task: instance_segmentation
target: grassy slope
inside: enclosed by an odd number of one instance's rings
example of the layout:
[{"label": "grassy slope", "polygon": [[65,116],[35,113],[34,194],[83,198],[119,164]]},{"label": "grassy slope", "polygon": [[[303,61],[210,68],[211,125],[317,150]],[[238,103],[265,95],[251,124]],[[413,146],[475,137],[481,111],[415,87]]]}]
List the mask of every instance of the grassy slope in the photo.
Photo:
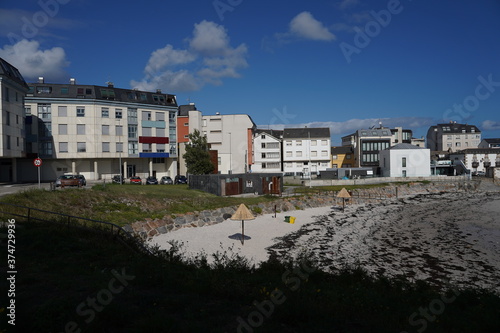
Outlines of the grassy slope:
[{"label": "grassy slope", "polygon": [[[107,236],[48,224],[24,225],[18,222],[16,233],[16,254],[18,271],[16,300],[18,314],[16,327],[18,332],[63,332],[66,324],[72,321],[84,332],[235,332],[238,326],[237,317],[246,318],[257,310],[253,302],[261,303],[270,299],[273,290],[281,291],[286,298],[280,297],[282,304],[276,306],[260,327],[260,332],[399,332],[404,330],[415,332],[423,327],[421,322],[411,327],[408,320],[411,314],[429,306],[433,300],[439,299],[440,295],[424,284],[413,286],[398,281],[372,280],[360,271],[352,271],[333,276],[316,271],[307,276],[303,266],[298,272],[275,262],[270,262],[257,269],[246,268],[238,258],[222,259],[218,268],[209,268],[200,261],[198,265],[181,263],[175,253],[163,253],[163,258],[137,255]],[[500,298],[486,293],[462,291],[459,297],[445,307],[444,312],[427,323],[427,332],[498,332],[500,327]],[[79,304],[109,288],[113,269],[134,277],[121,293],[114,295],[112,300],[87,324],[88,315],[81,316],[75,311]],[[288,273],[288,284],[283,283],[283,275]],[[2,242],[2,258],[6,256]],[[2,291],[6,281],[2,278]]]}]

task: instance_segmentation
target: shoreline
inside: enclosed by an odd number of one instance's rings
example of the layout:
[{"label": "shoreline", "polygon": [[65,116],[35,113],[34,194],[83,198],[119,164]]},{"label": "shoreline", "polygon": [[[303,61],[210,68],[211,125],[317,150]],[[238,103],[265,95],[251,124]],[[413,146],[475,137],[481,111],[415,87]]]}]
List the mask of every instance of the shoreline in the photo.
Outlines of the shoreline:
[{"label": "shoreline", "polygon": [[[380,203],[347,205],[344,213],[333,207],[322,207],[278,213],[276,218],[270,213],[245,222],[245,244],[241,244],[241,221],[227,220],[218,224],[194,228],[185,228],[153,237],[148,244],[158,244],[161,249],[169,250],[168,242],[174,240],[183,243],[181,249],[183,256],[189,258],[205,252],[209,263],[213,262],[212,254],[241,255],[257,266],[272,254],[280,260],[294,259],[305,251],[312,255],[323,271],[332,272],[347,267],[360,267],[372,275],[381,275],[391,278],[399,277],[414,282],[420,279],[443,289],[449,284],[462,287],[486,288],[500,294],[500,223],[495,222],[500,210],[500,193],[456,193],[422,194]],[[283,222],[284,216],[296,216],[295,225]]]}]

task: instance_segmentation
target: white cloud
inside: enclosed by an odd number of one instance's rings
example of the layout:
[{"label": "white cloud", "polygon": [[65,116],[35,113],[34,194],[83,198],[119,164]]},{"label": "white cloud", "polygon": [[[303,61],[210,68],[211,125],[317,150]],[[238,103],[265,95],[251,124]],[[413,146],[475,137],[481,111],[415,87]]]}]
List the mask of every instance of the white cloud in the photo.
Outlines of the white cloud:
[{"label": "white cloud", "polygon": [[67,74],[64,68],[69,65],[64,49],[59,47],[55,47],[45,50],[41,50],[39,42],[35,41],[29,41],[24,39],[13,45],[7,45],[0,49],[0,56],[13,65],[18,69],[26,80],[34,80],[41,75],[51,81],[57,81],[67,79]]},{"label": "white cloud", "polygon": [[485,130],[490,131],[500,130],[500,121],[486,120],[482,122],[482,129]]},{"label": "white cloud", "polygon": [[289,25],[290,33],[301,38],[313,40],[330,41],[335,39],[335,36],[319,21],[314,18],[310,12],[305,11],[299,14],[293,18]]},{"label": "white cloud", "polygon": [[[135,88],[146,90],[152,90],[160,88],[166,91],[177,92],[198,90],[206,84],[221,85],[224,78],[237,78],[241,76],[239,70],[248,66],[246,58],[248,50],[244,43],[235,48],[230,45],[230,39],[224,26],[205,20],[194,25],[192,37],[187,39],[189,45],[188,49],[175,49],[170,44],[153,52],[146,66],[144,78],[140,81],[131,80],[131,85]],[[183,69],[174,71],[174,66],[184,65]]]}]

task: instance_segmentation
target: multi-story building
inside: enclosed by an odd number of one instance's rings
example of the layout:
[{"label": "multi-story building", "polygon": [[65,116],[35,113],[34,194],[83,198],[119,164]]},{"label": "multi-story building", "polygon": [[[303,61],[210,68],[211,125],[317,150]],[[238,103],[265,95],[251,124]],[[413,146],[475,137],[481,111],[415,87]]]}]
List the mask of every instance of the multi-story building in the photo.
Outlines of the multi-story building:
[{"label": "multi-story building", "polygon": [[427,177],[431,175],[430,150],[425,148],[420,147],[406,143],[400,143],[379,152],[380,158],[380,162],[381,175],[384,177]]},{"label": "multi-story building", "polygon": [[355,163],[354,151],[352,146],[341,146],[339,147],[331,147],[331,158],[332,168],[349,168],[354,167]]},{"label": "multi-story building", "polygon": [[262,129],[255,129],[253,136],[253,154],[252,172],[261,172],[278,173],[283,171],[282,164],[282,146],[283,132],[282,130]]},{"label": "multi-story building", "polygon": [[252,134],[256,126],[250,116],[245,114],[233,114],[221,115],[219,112],[214,115],[202,115],[201,111],[197,110],[194,104],[190,104],[186,106],[180,106],[177,121],[178,127],[180,128],[178,136],[179,172],[186,175],[187,171],[184,160],[182,157],[185,152],[185,145],[189,143],[188,135],[196,130],[207,137],[207,141],[212,151],[216,151],[213,158],[217,163],[216,167],[219,172],[224,174],[233,173],[246,173],[251,169],[252,157],[253,153],[252,148]]},{"label": "multi-story building", "polygon": [[489,168],[500,167],[500,149],[496,148],[468,148],[450,154],[450,158],[453,164],[457,166],[458,161],[462,161],[465,166],[468,170],[471,170],[473,174],[479,172],[487,172]]},{"label": "multi-story building", "polygon": [[369,167],[378,168],[379,164],[379,152],[392,146],[401,143],[411,143],[412,134],[411,130],[398,127],[391,129],[381,126],[377,128],[364,129],[359,130],[352,134],[342,137],[342,146],[352,146],[354,153],[355,163],[354,167]]},{"label": "multi-story building", "polygon": [[24,97],[29,88],[17,68],[0,58],[0,109],[1,113],[0,122],[0,182],[18,182],[18,160],[26,156],[24,137]]},{"label": "multi-story building", "polygon": [[[124,177],[138,176],[143,177],[150,176],[176,176],[176,119],[177,105],[175,96],[158,91],[152,92],[115,88],[111,82],[106,86],[80,85],[72,78],[68,84],[50,84],[39,78],[38,82],[30,84],[25,103],[26,123],[27,151],[29,157],[39,157],[43,159],[42,180],[53,180],[56,176],[67,172],[82,174],[89,180],[108,179],[123,172]],[[28,172],[25,180],[30,177]]]},{"label": "multi-story building", "polygon": [[314,175],[321,171],[327,170],[331,166],[330,149],[331,145],[330,128],[285,128],[283,134],[283,170],[286,175],[301,175],[306,176]]},{"label": "multi-story building", "polygon": [[478,148],[500,148],[500,138],[486,138],[482,140],[478,146]]},{"label": "multi-story building", "polygon": [[477,148],[481,141],[481,131],[474,125],[460,124],[450,120],[450,123],[438,124],[429,128],[427,134],[427,148],[431,149],[431,151],[445,151],[454,152],[469,148]]}]

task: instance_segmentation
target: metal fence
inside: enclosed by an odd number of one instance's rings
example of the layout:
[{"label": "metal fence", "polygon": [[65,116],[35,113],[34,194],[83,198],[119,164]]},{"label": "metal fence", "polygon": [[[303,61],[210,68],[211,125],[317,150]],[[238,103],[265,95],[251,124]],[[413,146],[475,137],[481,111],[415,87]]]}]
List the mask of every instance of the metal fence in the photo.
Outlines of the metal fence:
[{"label": "metal fence", "polygon": [[24,206],[4,202],[0,202],[0,214],[2,215],[16,217],[16,223],[18,218],[22,219],[28,223],[38,221],[61,224],[69,227],[84,228],[86,229],[109,234],[128,247],[135,251],[145,253],[152,254],[151,250],[143,244],[143,242],[121,227],[113,223],[97,220],[65,214]]}]

